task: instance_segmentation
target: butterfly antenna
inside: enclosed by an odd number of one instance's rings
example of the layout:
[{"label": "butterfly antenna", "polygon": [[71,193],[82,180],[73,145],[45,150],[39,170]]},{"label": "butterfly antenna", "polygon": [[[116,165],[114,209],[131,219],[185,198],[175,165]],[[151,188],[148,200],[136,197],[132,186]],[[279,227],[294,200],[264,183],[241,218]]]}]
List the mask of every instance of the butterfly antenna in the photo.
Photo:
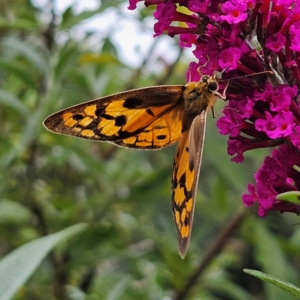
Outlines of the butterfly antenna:
[{"label": "butterfly antenna", "polygon": [[198,72],[201,78],[203,75],[202,71],[201,73],[201,68],[205,67],[209,62],[209,57],[207,54],[207,62],[206,60],[205,64],[202,65],[197,68],[197,72]]},{"label": "butterfly antenna", "polygon": [[[254,76],[262,74],[274,74],[274,72],[270,71],[263,71],[261,72],[254,73],[252,74],[244,75],[236,77],[235,77],[228,79],[223,79],[218,81],[227,81],[231,80],[236,79],[247,77]],[[221,71],[223,72],[220,72],[222,75],[224,71]]]}]

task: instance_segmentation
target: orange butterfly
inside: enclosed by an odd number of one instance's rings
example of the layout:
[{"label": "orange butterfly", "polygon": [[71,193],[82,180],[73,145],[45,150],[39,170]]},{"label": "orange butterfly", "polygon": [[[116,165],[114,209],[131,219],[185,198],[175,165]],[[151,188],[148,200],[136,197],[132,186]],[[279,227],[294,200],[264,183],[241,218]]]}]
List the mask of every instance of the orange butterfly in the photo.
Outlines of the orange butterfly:
[{"label": "orange butterfly", "polygon": [[209,108],[213,109],[217,96],[225,100],[225,97],[218,92],[218,82],[221,73],[216,73],[212,76],[203,75],[199,82],[191,82],[186,85],[172,85],[148,87],[119,93],[80,104],[55,113],[47,118],[44,122],[45,127],[53,132],[91,140],[108,142],[125,147],[139,149],[159,149],[170,145],[178,141],[177,153],[174,160],[172,178],[172,207],[178,235],[179,247],[179,253],[183,259],[186,254],[188,245],[191,234],[197,187],[202,156],[207,114]]}]

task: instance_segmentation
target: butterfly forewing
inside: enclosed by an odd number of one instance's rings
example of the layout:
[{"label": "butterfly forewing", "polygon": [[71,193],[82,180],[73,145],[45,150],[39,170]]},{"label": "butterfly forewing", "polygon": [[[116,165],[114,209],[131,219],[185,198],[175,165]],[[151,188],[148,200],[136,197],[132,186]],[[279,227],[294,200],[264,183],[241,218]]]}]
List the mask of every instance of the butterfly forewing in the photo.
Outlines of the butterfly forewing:
[{"label": "butterfly forewing", "polygon": [[172,182],[172,201],[173,213],[178,235],[179,251],[181,257],[185,257],[191,234],[196,196],[199,174],[201,165],[206,123],[207,109],[204,109],[193,121],[190,130],[183,133],[183,135],[178,145],[173,167]]},{"label": "butterfly forewing", "polygon": [[101,98],[77,105],[58,112],[48,117],[44,122],[46,128],[57,133],[78,137],[91,140],[111,142],[118,145],[132,148],[151,149],[156,149],[164,147],[174,143],[181,137],[182,122],[180,116],[183,106],[183,101],[182,96],[185,86],[157,86],[129,91]]}]

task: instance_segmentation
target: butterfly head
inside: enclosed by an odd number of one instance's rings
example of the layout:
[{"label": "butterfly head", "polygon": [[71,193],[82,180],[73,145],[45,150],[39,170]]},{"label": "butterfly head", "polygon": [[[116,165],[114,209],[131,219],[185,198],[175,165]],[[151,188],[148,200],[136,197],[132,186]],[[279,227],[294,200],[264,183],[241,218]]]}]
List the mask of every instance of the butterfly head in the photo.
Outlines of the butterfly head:
[{"label": "butterfly head", "polygon": [[221,78],[221,74],[220,72],[216,72],[211,76],[207,75],[203,75],[200,79],[200,83],[201,82],[206,84],[209,91],[213,93],[217,91],[218,91],[219,87],[218,84],[218,80],[222,79]]}]

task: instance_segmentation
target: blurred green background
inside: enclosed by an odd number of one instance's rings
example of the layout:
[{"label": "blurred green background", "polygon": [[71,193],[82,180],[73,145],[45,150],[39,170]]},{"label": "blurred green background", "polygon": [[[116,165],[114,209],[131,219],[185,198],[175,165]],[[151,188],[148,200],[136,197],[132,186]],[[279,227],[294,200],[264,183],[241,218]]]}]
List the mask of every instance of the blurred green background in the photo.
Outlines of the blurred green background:
[{"label": "blurred green background", "polygon": [[[226,151],[226,138],[219,135],[213,118],[209,116],[202,168],[199,185],[192,238],[187,256],[183,261],[178,254],[176,233],[171,211],[170,184],[175,147],[169,147],[160,151],[138,151],[119,148],[109,144],[92,142],[50,133],[41,124],[48,115],[60,109],[95,98],[133,88],[162,84],[184,84],[188,64],[191,59],[191,48],[182,52],[177,45],[179,41],[166,37],[152,39],[153,8],[144,8],[142,4],[136,12],[125,11],[128,3],[116,0],[99,2],[94,9],[75,8],[84,1],[73,1],[60,11],[55,1],[0,0],[0,125],[0,258],[28,242],[61,230],[72,225],[85,222],[89,225],[84,232],[58,247],[44,260],[25,285],[20,288],[14,299],[70,299],[74,300],[159,299],[295,299],[285,293],[244,273],[243,268],[257,269],[300,286],[299,264],[300,232],[297,215],[274,212],[262,220],[256,216],[256,207],[247,211],[209,260],[207,254],[224,229],[239,215],[242,209],[241,196],[268,151],[247,153],[244,164],[232,163]],[[149,51],[145,54],[138,46],[132,50],[137,58],[136,63],[127,62],[113,35],[120,25],[100,31],[86,27],[92,21],[97,24],[95,16],[104,17],[108,14],[114,13],[120,22],[130,20],[140,32],[141,38],[149,35]],[[167,48],[159,47],[161,38],[167,40]],[[105,17],[98,26],[105,29]],[[125,48],[133,47],[129,37]],[[224,103],[219,103],[215,111],[220,111]],[[204,269],[198,270],[203,261],[207,263]]]}]

